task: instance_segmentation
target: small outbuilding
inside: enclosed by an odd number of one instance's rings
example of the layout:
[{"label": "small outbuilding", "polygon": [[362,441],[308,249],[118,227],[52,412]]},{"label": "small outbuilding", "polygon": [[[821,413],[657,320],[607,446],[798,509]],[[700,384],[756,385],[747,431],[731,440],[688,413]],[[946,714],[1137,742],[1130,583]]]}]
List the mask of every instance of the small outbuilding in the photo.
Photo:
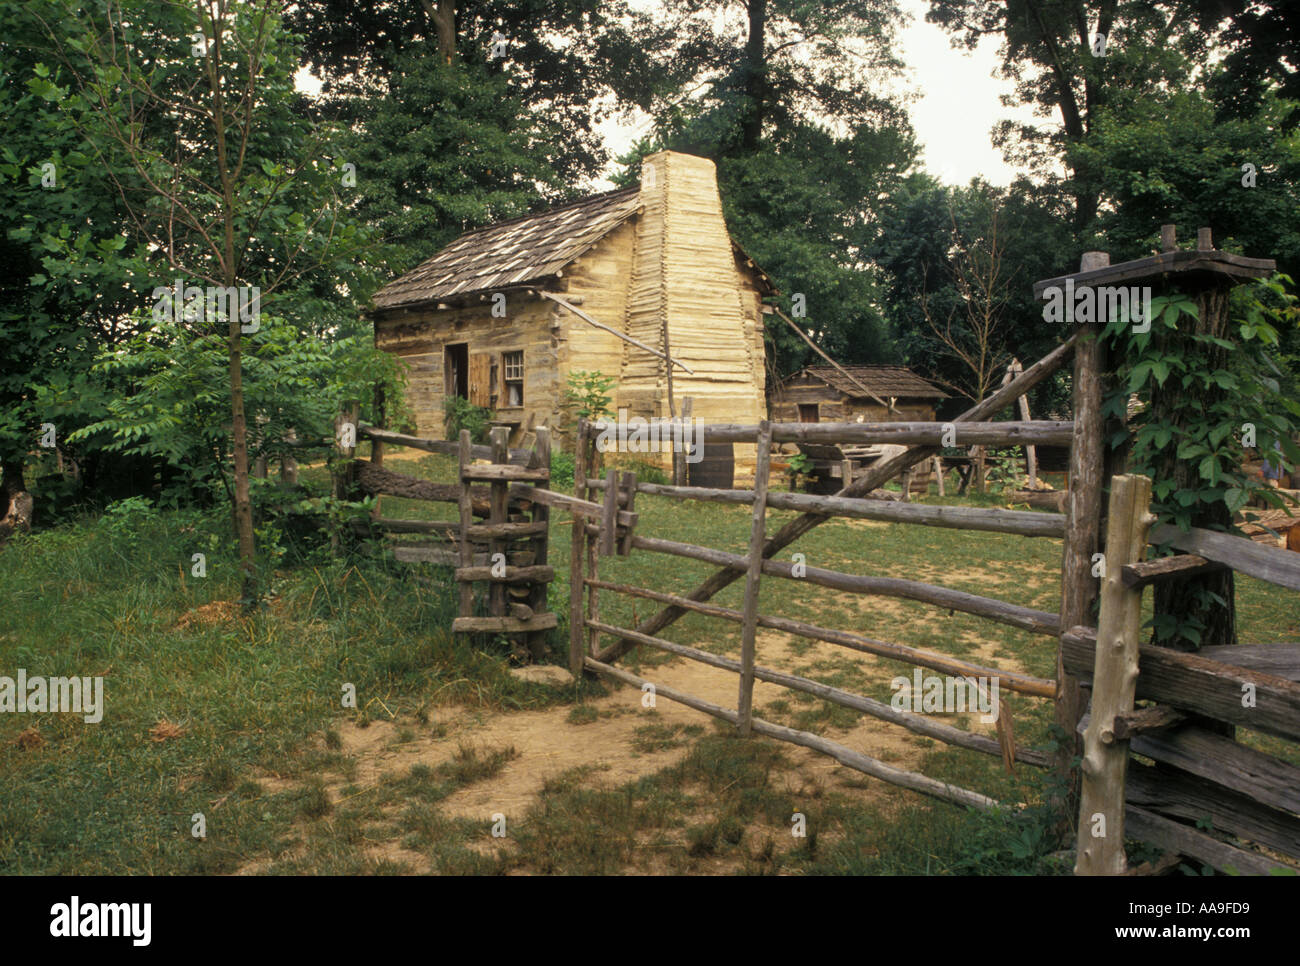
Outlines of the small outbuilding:
[{"label": "small outbuilding", "polygon": [[[830,366],[809,366],[786,378],[779,386],[772,405],[772,420],[786,422],[852,422],[929,421],[935,419],[935,407],[947,394],[908,368],[900,366],[847,366],[843,372]],[[895,411],[891,412],[879,400],[892,403]],[[880,399],[872,399],[867,391]]]},{"label": "small outbuilding", "polygon": [[[830,366],[809,366],[782,381],[772,403],[773,422],[847,422],[934,421],[936,406],[947,394],[904,366],[848,366],[842,371]],[[900,447],[877,445],[852,447],[803,443],[798,448],[812,463],[815,492],[834,492],[851,481],[860,470],[894,454]],[[930,478],[928,464],[906,474],[907,490],[925,494]]]}]

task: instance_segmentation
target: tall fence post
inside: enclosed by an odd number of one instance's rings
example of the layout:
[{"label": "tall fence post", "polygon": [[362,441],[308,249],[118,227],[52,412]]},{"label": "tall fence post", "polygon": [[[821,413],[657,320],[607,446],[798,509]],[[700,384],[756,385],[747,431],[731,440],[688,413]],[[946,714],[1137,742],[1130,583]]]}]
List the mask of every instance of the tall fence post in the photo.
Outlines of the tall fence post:
[{"label": "tall fence post", "polygon": [[[489,489],[489,523],[493,525],[506,523],[508,518],[508,497],[509,483],[504,480],[500,481],[492,480]],[[489,436],[491,451],[491,463],[499,465],[508,463],[508,429],[503,426],[492,427]],[[507,590],[505,582],[493,580],[489,588],[489,613],[494,617],[505,617],[507,612]],[[497,559],[497,554],[506,555],[508,548],[505,540],[494,535],[488,541],[488,558],[490,563]],[[469,486],[467,480],[464,485]]]},{"label": "tall fence post", "polygon": [[[458,447],[458,478],[460,486],[458,501],[460,525],[460,542],[459,551],[461,568],[469,568],[473,566],[473,548],[469,537],[470,529],[473,523],[473,507],[470,483],[465,478],[467,469],[472,461],[472,445],[470,432],[463,428],[459,434]],[[474,585],[469,581],[459,581],[459,616],[464,618],[473,617]]]},{"label": "tall fence post", "polygon": [[741,672],[738,707],[738,729],[743,737],[751,732],[758,601],[766,535],[766,510],[772,434],[770,421],[764,420],[759,423],[757,438],[755,478],[751,533],[748,552],[746,584],[743,605]]},{"label": "tall fence post", "polygon": [[[532,523],[543,527],[529,542],[534,554],[532,563],[535,567],[548,565],[550,508],[543,502],[535,502],[531,512]],[[548,426],[539,426],[534,429],[535,443],[529,462],[530,467],[549,471],[551,464],[551,432]],[[548,585],[542,581],[531,585],[526,602],[533,615],[546,612],[548,599]],[[544,658],[548,631],[530,631],[527,636],[528,647],[533,661],[538,664]],[[537,490],[549,490],[549,478],[532,483]]]},{"label": "tall fence post", "polygon": [[[569,670],[576,680],[582,673],[584,654],[583,647],[584,613],[582,595],[584,586],[583,553],[585,518],[574,512],[572,516],[569,617],[570,631]],[[587,467],[587,440],[589,431],[587,419],[581,418],[579,422],[574,448],[574,494],[579,499],[585,498]]]},{"label": "tall fence post", "polygon": [[[1099,550],[1104,454],[1101,410],[1103,357],[1099,327],[1091,322],[1080,325],[1075,345],[1073,398],[1074,424],[1070,455],[1068,484],[1064,508],[1067,517],[1063,551],[1060,623],[1062,634],[1078,625],[1092,626],[1091,608],[1097,596],[1097,579],[1092,576],[1093,554]],[[1064,737],[1057,755],[1058,770],[1070,783],[1070,805],[1076,788],[1068,766],[1078,751],[1076,728],[1081,715],[1082,699],[1078,680],[1066,672],[1058,645],[1057,676],[1059,686],[1054,718]],[[1109,265],[1109,256],[1102,252],[1085,252],[1081,260],[1081,272]]]},{"label": "tall fence post", "polygon": [[1091,716],[1084,737],[1076,867],[1076,875],[1119,875],[1125,871],[1124,832],[1125,786],[1130,742],[1116,738],[1115,716],[1133,711],[1137,677],[1142,598],[1141,587],[1130,589],[1122,582],[1123,568],[1142,559],[1154,516],[1150,513],[1151,479],[1135,475],[1113,477],[1109,500],[1104,575],[1101,593],[1101,609],[1095,650]]},{"label": "tall fence post", "polygon": [[[354,463],[356,451],[357,425],[359,418],[359,402],[347,401],[335,419],[335,430],[333,445],[335,460],[331,469],[332,497],[339,501],[351,499],[355,495],[356,469]],[[331,533],[331,552],[337,555],[341,546],[341,527],[335,526]]]}]

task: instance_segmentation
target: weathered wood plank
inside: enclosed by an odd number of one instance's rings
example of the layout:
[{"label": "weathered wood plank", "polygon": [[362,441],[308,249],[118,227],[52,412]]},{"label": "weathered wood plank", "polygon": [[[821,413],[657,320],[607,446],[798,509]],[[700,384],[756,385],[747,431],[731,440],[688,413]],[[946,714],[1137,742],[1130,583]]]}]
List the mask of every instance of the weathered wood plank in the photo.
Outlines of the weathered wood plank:
[{"label": "weathered wood plank", "polygon": [[[549,507],[593,519],[603,518],[604,509],[602,504],[550,490],[537,488],[530,485],[517,483],[510,486],[510,495],[512,499],[540,503]],[[637,518],[635,513],[619,509],[617,516],[618,527],[634,526]],[[593,481],[587,480],[588,489],[593,487]]]},{"label": "weathered wood plank", "polygon": [[533,537],[547,532],[548,526],[547,521],[526,521],[518,522],[475,524],[467,528],[468,539],[477,541],[489,539],[515,539]]},{"label": "weathered wood plank", "polygon": [[[535,563],[543,565],[549,564],[549,506],[534,500],[531,505],[532,520],[525,525],[535,529],[527,545],[531,547]],[[528,464],[531,469],[544,469],[547,474],[547,480],[539,482],[536,487],[537,492],[549,491],[549,477],[552,458],[551,445],[551,431],[548,425],[534,428],[534,448]],[[529,609],[538,614],[546,612],[549,606],[549,593],[546,584],[536,584],[531,586],[527,599]],[[542,632],[529,632],[525,638],[534,663],[543,661],[547,649],[548,635]]]},{"label": "weathered wood plank", "polygon": [[1125,825],[1127,832],[1134,839],[1151,843],[1168,851],[1186,855],[1221,871],[1230,871],[1243,875],[1271,875],[1276,870],[1291,870],[1291,866],[1258,853],[1248,852],[1224,843],[1205,833],[1134,805],[1126,807]]},{"label": "weathered wood plank", "polygon": [[[921,505],[884,500],[768,491],[768,506],[774,508],[860,519],[987,532],[998,532],[1033,537],[1061,537],[1064,531],[1064,514],[1009,510],[994,508]],[[673,498],[741,505],[753,503],[753,490],[685,487],[648,483],[637,483],[637,492]]]},{"label": "weathered wood plank", "polygon": [[[635,472],[626,471],[621,475],[620,502],[626,507],[629,512],[635,512],[636,480]],[[621,557],[630,555],[633,532],[632,528],[625,528],[620,539],[617,552]]]},{"label": "weathered wood plank", "polygon": [[1191,724],[1161,732],[1136,735],[1130,742],[1130,750],[1160,763],[1175,767],[1243,794],[1265,805],[1300,814],[1300,768],[1227,738]]},{"label": "weathered wood plank", "polygon": [[544,612],[527,619],[520,619],[516,617],[458,617],[453,620],[453,632],[460,633],[486,632],[491,633],[521,633],[543,631],[555,628],[558,624],[557,614],[550,612]]},{"label": "weathered wood plank", "polygon": [[1209,818],[1215,830],[1227,832],[1293,858],[1300,858],[1300,817],[1260,804],[1249,797],[1191,776],[1181,770],[1145,765],[1133,760],[1130,764],[1126,793],[1130,803],[1165,816],[1195,821]]},{"label": "weathered wood plank", "polygon": [[1116,715],[1113,724],[1113,737],[1117,740],[1130,740],[1142,734],[1167,728],[1183,723],[1187,718],[1186,714],[1167,705],[1152,705]]},{"label": "weathered wood plank", "polygon": [[1125,566],[1122,571],[1121,578],[1125,587],[1136,590],[1163,579],[1175,579],[1215,570],[1222,569],[1223,565],[1208,560],[1204,557],[1196,555],[1178,555],[1144,561]]},{"label": "weathered wood plank", "polygon": [[523,567],[506,567],[504,575],[498,578],[492,575],[490,566],[461,566],[456,571],[456,580],[466,583],[480,581],[490,581],[496,583],[505,583],[520,584],[534,582],[551,582],[554,578],[554,568],[550,566],[535,565]]},{"label": "weathered wood plank", "polygon": [[[509,499],[507,480],[497,480],[492,483],[491,488],[489,524],[499,526],[507,521]],[[508,457],[508,430],[501,426],[494,426],[489,433],[493,463],[504,464]],[[504,618],[506,613],[506,594],[504,584],[494,580],[488,588],[490,615],[497,618]],[[493,557],[505,551],[505,542],[497,537],[489,541],[489,554]],[[466,482],[473,467],[462,463],[460,467],[461,480]],[[501,466],[501,470],[518,468]],[[484,392],[487,387],[485,378]]]},{"label": "weathered wood plank", "polygon": [[512,465],[479,465],[471,464],[460,471],[462,480],[483,481],[549,481],[549,468],[531,468]]},{"label": "weathered wood plank", "polygon": [[1236,571],[1289,589],[1300,590],[1300,554],[1280,548],[1266,546],[1245,538],[1225,533],[1195,528],[1186,533],[1171,525],[1163,525],[1154,529],[1149,537],[1152,544],[1168,544],[1189,553],[1196,554],[1229,567]]},{"label": "weathered wood plank", "polygon": [[[1143,644],[1139,650],[1139,673],[1136,697],[1161,702],[1254,730],[1293,740],[1300,740],[1300,685],[1283,678],[1207,659],[1201,656]],[[1062,655],[1067,672],[1083,678],[1091,678],[1096,642],[1094,629],[1077,626],[1061,636]],[[1246,694],[1254,694],[1254,707],[1243,707],[1242,699]]]},{"label": "weathered wood plank", "polygon": [[1198,653],[1201,657],[1261,672],[1300,683],[1300,642],[1250,645],[1220,645],[1203,647]]},{"label": "weathered wood plank", "polygon": [[[772,427],[773,441],[779,443],[827,443],[852,445],[889,444],[942,446],[946,433],[946,423],[934,421],[862,422],[774,423]],[[1020,446],[1028,444],[1065,446],[1070,444],[1074,428],[1071,421],[958,421],[952,423],[955,441],[952,445]],[[714,424],[701,427],[704,442],[753,442],[759,426],[750,424]]]},{"label": "weathered wood plank", "polygon": [[[369,438],[377,443],[385,443],[413,448],[428,452],[456,456],[460,455],[458,441],[435,440],[398,433],[361,423],[357,428],[358,436]],[[518,465],[525,465],[532,454],[528,449],[510,449],[509,454],[510,463]],[[491,459],[491,446],[484,444],[471,444],[470,459]]]},{"label": "weathered wood plank", "polygon": [[[399,544],[392,547],[395,560],[402,563],[429,563],[447,566],[459,566],[464,565],[460,550],[449,546],[444,548],[406,545]],[[506,554],[508,564],[514,566],[529,566],[533,564],[536,556],[533,551],[513,551]],[[489,567],[491,563],[491,554],[483,552],[473,553],[469,565]]]}]

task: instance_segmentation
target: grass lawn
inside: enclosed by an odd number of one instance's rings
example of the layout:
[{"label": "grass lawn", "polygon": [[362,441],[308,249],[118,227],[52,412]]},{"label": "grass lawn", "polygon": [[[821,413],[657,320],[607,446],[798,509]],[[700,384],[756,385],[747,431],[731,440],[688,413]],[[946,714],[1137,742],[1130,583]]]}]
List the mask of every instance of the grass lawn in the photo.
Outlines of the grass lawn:
[{"label": "grass lawn", "polygon": [[[267,560],[270,603],[249,619],[238,615],[235,555],[225,515],[119,507],[115,511],[14,540],[0,552],[0,674],[104,675],[106,710],[99,725],[65,713],[0,715],[0,872],[146,874],[257,872],[285,873],[932,872],[1062,871],[1039,811],[977,815],[849,773],[830,785],[786,780],[818,767],[797,749],[760,739],[743,740],[705,716],[627,718],[633,757],[659,766],[623,781],[582,765],[545,775],[535,796],[511,812],[507,838],[493,838],[490,824],[450,807],[519,765],[526,756],[509,723],[556,718],[574,736],[625,715],[630,702],[598,682],[557,689],[510,676],[505,643],[450,635],[456,593],[448,571],[359,556],[337,561],[318,551]],[[1050,611],[1058,609],[1060,542],[838,519],[819,527],[782,554],[803,553],[809,566],[924,580]],[[1054,640],[900,599],[861,597],[773,578],[764,582],[760,610],[1053,677]],[[904,765],[1010,802],[1036,804],[1044,789],[1023,767],[1009,777],[996,759],[911,736]],[[748,538],[749,509],[639,496],[640,532],[744,553]],[[887,701],[890,679],[911,669],[813,641],[779,641],[782,668]],[[1239,612],[1243,642],[1298,639],[1296,595],[1239,577]],[[684,594],[713,571],[705,564],[640,552],[601,562],[601,577]],[[812,731],[861,729],[859,715],[802,694],[759,699],[760,717]],[[689,614],[662,636],[720,653],[738,653],[739,626]],[[552,514],[556,663],[567,648],[568,518]],[[1017,742],[1043,747],[1049,740],[1050,702],[1011,695]],[[655,604],[603,594],[601,619],[628,627],[654,613]],[[455,507],[384,498],[384,516],[450,520]],[[643,648],[622,662],[632,671],[670,683],[677,663]],[[391,468],[435,479],[455,478],[450,458],[395,459]],[[454,737],[486,720],[507,736],[493,745]],[[435,760],[402,756],[439,740],[449,749]],[[190,576],[192,553],[206,553],[207,577]],[[794,810],[806,816],[808,836],[789,834]],[[715,600],[739,608],[741,580]],[[763,637],[758,662],[777,659],[777,643]],[[205,840],[190,834],[199,812],[208,826]],[[356,708],[342,705],[346,684],[355,687]],[[773,528],[794,515],[774,511]],[[377,756],[401,767],[376,768]]]}]

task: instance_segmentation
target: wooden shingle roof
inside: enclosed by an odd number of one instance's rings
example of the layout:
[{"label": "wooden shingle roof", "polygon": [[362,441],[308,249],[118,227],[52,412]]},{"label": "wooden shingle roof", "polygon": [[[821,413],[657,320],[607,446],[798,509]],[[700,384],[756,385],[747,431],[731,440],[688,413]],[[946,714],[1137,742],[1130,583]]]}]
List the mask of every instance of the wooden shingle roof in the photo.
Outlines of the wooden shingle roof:
[{"label": "wooden shingle roof", "polygon": [[[927,398],[938,399],[947,398],[947,394],[908,368],[900,366],[845,366],[845,370],[855,379],[882,398]],[[828,366],[813,366],[805,368],[802,372],[824,382],[834,389],[850,397],[863,397],[863,392],[835,368]]]},{"label": "wooden shingle roof", "polygon": [[539,281],[553,275],[575,260],[635,213],[639,206],[639,188],[635,186],[576,200],[548,211],[501,222],[464,234],[422,264],[380,289],[372,298],[373,307],[380,310],[422,304]]}]

